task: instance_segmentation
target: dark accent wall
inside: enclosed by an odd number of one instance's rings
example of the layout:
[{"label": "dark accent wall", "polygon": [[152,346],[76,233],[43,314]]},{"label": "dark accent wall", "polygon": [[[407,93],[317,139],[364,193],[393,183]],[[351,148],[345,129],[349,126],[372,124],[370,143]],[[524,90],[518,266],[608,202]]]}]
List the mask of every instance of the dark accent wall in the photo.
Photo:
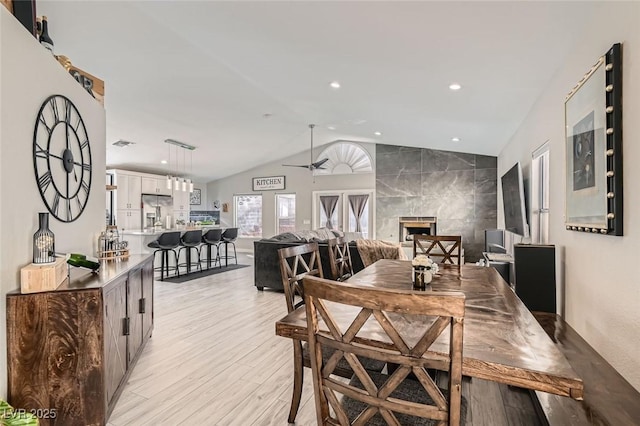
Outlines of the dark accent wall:
[{"label": "dark accent wall", "polygon": [[377,144],[376,149],[376,235],[378,239],[398,242],[398,216],[437,216],[437,233],[441,235],[462,235],[466,262],[478,261],[484,248],[484,230],[497,227],[497,157],[410,147]]}]

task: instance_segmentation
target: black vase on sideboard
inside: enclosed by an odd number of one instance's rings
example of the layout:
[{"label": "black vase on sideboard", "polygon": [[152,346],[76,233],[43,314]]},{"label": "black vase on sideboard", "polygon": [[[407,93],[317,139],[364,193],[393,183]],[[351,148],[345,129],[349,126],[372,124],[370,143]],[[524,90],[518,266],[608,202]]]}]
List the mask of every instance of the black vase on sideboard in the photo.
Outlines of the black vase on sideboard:
[{"label": "black vase on sideboard", "polygon": [[50,263],[55,262],[55,237],[53,233],[49,228],[49,213],[39,213],[39,228],[33,236],[33,263],[37,264]]}]

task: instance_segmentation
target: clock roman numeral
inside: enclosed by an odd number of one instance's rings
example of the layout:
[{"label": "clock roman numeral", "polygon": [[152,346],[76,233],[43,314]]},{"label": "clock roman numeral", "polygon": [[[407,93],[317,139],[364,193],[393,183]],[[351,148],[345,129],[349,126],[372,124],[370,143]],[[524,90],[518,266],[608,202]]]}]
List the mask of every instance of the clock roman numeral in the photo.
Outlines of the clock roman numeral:
[{"label": "clock roman numeral", "polygon": [[82,203],[79,196],[76,196],[75,200],[76,199],[79,211],[82,211],[83,208]]},{"label": "clock roman numeral", "polygon": [[58,216],[59,205],[60,201],[60,195],[57,191],[54,196],[54,199],[52,204],[52,208],[53,212],[56,217]]},{"label": "clock roman numeral", "polygon": [[72,214],[71,203],[71,199],[67,198],[66,200],[67,208],[67,220],[69,220],[71,219],[73,215]]},{"label": "clock roman numeral", "polygon": [[47,159],[49,155],[49,151],[44,149],[37,143],[36,144],[36,154],[35,152],[36,157],[43,158]]},{"label": "clock roman numeral", "polygon": [[57,102],[55,97],[49,101],[52,111],[55,123],[59,122],[60,121],[59,116],[59,112]]},{"label": "clock roman numeral", "polygon": [[92,166],[90,165],[92,164],[84,163],[82,165],[82,169],[85,171],[91,171]]},{"label": "clock roman numeral", "polygon": [[41,190],[41,192],[45,193],[52,180],[52,176],[50,171],[47,171],[47,172],[38,178],[38,185]]},{"label": "clock roman numeral", "polygon": [[88,183],[83,180],[81,183],[81,186],[83,190],[84,190],[87,195],[89,194],[89,187]]},{"label": "clock roman numeral", "polygon": [[70,123],[71,115],[71,102],[67,99],[65,97],[64,101],[65,111],[65,121],[66,123]]},{"label": "clock roman numeral", "polygon": [[38,119],[39,122],[44,125],[49,135],[51,135],[52,129],[53,128],[49,127],[47,123],[42,114],[41,114]]},{"label": "clock roman numeral", "polygon": [[81,150],[82,149],[86,148],[89,144],[89,142],[90,141],[86,140],[81,144],[80,148],[81,146]]},{"label": "clock roman numeral", "polygon": [[77,134],[78,130],[78,129],[81,123],[81,118],[78,114],[78,116],[74,129]]}]

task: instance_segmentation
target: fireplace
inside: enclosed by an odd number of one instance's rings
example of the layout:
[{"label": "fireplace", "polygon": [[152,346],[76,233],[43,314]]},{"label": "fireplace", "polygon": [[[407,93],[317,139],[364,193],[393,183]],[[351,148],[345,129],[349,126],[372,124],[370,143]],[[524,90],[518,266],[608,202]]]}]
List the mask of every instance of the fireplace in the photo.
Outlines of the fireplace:
[{"label": "fireplace", "polygon": [[399,217],[399,242],[412,241],[414,234],[436,235],[436,231],[437,217]]}]

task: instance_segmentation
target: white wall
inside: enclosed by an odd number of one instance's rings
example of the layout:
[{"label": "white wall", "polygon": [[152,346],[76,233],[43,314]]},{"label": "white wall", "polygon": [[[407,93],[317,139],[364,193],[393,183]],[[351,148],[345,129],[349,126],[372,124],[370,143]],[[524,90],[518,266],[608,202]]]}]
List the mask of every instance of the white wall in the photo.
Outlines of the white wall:
[{"label": "white wall", "polygon": [[[621,373],[636,389],[640,389],[640,276],[635,269],[640,258],[640,193],[637,188],[640,177],[640,169],[637,165],[640,155],[640,78],[640,3],[604,2],[579,43],[558,70],[519,129],[501,153],[498,162],[498,177],[519,160],[523,165],[525,174],[529,173],[532,151],[549,139],[550,146],[550,242],[555,244],[559,253],[560,291],[565,303],[559,308],[566,321]],[[564,131],[564,100],[566,95],[597,60],[616,42],[623,42],[623,64],[624,230],[624,237],[606,236],[566,231],[564,225],[564,186],[565,176]],[[504,225],[501,200],[499,200],[499,227]]]},{"label": "white wall", "polygon": [[50,216],[50,227],[55,235],[55,249],[61,252],[78,252],[93,255],[98,233],[104,228],[105,202],[105,111],[58,63],[7,11],[4,7],[0,7],[0,308],[0,397],[6,398],[6,293],[19,288],[19,272],[21,267],[32,261],[32,235],[38,228],[38,213],[47,211],[38,191],[34,176],[32,154],[33,130],[38,111],[43,101],[52,94],[62,94],[71,99],[81,113],[91,141],[93,176],[88,203],[81,217],[72,223],[62,223]]},{"label": "white wall", "polygon": [[[282,191],[263,191],[263,237],[267,238],[276,235],[275,204],[275,193],[296,193],[296,230],[311,229],[312,217],[312,192],[326,190],[375,189],[375,173],[344,175],[316,176],[314,181],[312,174],[305,168],[283,167],[282,164],[309,164],[309,151],[305,152],[276,161],[226,178],[211,182],[207,186],[207,194],[211,204],[217,198],[223,203],[229,203],[230,208],[227,213],[221,212],[221,223],[223,227],[233,226],[233,194],[260,194],[252,191],[252,177],[286,176],[286,189]],[[239,249],[253,250],[253,242],[256,238],[240,238],[236,244]],[[372,164],[375,168],[375,144],[358,142],[369,153],[372,159]],[[317,155],[325,146],[319,148],[313,154]],[[305,224],[305,219],[311,223]]]}]

